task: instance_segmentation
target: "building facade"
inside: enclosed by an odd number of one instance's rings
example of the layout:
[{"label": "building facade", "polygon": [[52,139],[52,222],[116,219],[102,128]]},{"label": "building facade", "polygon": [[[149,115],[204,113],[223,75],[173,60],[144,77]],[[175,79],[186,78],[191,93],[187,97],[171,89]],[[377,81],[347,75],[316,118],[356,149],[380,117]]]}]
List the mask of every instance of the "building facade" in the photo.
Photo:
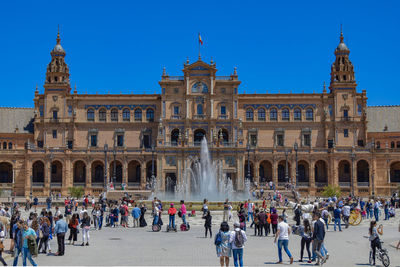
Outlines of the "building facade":
[{"label": "building facade", "polygon": [[[349,57],[350,51],[345,44],[341,33],[339,45],[334,51],[335,58],[331,68],[331,77],[329,88],[324,85],[321,93],[304,94],[238,94],[240,82],[236,68],[230,76],[218,76],[215,62],[206,63],[200,58],[191,64],[189,60],[184,64],[182,76],[169,76],[164,69],[160,82],[161,94],[78,94],[76,88],[72,91],[69,80],[69,69],[65,59],[66,54],[57,35],[57,44],[51,52],[51,60],[47,68],[43,95],[36,88],[34,100],[34,108],[30,110],[34,131],[23,133],[17,131],[0,133],[0,139],[6,143],[5,149],[0,150],[0,177],[3,188],[17,195],[47,195],[51,192],[67,195],[70,186],[84,186],[87,193],[97,194],[103,191],[107,180],[113,179],[117,189],[122,182],[130,190],[144,191],[149,188],[150,177],[156,177],[159,190],[173,191],[175,185],[183,179],[184,172],[199,158],[201,139],[206,138],[212,160],[219,163],[224,174],[233,181],[234,190],[243,190],[245,177],[249,178],[255,186],[262,187],[271,180],[281,188],[288,182],[293,183],[303,194],[316,195],[328,184],[339,185],[345,194],[352,192],[358,195],[387,194],[400,183],[400,152],[396,149],[378,149],[373,138],[368,136],[367,98],[365,90],[358,92],[353,67]],[[21,144],[9,148],[10,138],[19,138]]]}]

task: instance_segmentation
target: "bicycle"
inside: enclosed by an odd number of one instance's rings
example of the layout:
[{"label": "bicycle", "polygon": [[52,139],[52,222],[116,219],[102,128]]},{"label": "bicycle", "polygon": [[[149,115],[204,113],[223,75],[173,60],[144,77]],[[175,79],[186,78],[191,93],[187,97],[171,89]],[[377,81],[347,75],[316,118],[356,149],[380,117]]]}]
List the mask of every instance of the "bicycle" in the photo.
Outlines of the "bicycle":
[{"label": "bicycle", "polygon": [[[376,248],[376,253],[375,258],[379,259],[385,267],[388,267],[390,264],[390,258],[389,258],[387,249],[383,248],[379,249],[380,248]],[[373,263],[373,252],[372,247],[370,251],[369,262],[371,266]],[[383,241],[380,241],[382,248]]]}]

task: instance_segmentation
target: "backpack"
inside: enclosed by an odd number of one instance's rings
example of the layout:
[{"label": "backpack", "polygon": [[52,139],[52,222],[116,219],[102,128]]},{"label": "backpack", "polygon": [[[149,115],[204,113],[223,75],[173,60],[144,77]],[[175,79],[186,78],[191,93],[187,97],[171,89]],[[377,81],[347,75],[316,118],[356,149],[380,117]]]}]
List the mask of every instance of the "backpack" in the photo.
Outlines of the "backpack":
[{"label": "backpack", "polygon": [[221,245],[222,241],[222,237],[220,232],[218,232],[215,238],[214,244],[217,246]]},{"label": "backpack", "polygon": [[121,207],[120,210],[121,215],[124,216],[126,215],[126,209],[123,207]]},{"label": "backpack", "polygon": [[242,234],[241,230],[235,230],[235,236],[234,243],[237,248],[242,248],[244,244],[244,238]]}]

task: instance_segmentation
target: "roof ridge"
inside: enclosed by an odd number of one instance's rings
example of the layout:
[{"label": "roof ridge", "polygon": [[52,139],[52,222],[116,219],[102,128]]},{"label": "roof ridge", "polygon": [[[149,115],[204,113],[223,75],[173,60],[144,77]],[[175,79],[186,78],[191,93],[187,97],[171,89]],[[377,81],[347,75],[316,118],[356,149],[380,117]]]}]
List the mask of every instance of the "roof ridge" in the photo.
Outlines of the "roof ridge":
[{"label": "roof ridge", "polygon": [[4,107],[0,106],[0,109],[32,109],[33,111],[34,107]]},{"label": "roof ridge", "polygon": [[400,107],[400,104],[396,105],[379,105],[367,106],[367,108],[382,107]]}]

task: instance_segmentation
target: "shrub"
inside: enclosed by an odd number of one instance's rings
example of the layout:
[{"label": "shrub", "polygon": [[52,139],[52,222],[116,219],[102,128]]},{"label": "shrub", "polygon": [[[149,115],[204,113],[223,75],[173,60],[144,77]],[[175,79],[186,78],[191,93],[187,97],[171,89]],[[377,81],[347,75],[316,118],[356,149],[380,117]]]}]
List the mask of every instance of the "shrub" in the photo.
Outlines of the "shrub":
[{"label": "shrub", "polygon": [[80,198],[84,195],[84,188],[80,186],[78,187],[69,187],[68,189],[69,193],[71,196],[71,197],[79,199]]},{"label": "shrub", "polygon": [[339,186],[327,185],[329,186],[325,186],[323,191],[322,194],[325,197],[334,197],[336,195],[338,197],[342,196],[341,195],[341,190]]}]

